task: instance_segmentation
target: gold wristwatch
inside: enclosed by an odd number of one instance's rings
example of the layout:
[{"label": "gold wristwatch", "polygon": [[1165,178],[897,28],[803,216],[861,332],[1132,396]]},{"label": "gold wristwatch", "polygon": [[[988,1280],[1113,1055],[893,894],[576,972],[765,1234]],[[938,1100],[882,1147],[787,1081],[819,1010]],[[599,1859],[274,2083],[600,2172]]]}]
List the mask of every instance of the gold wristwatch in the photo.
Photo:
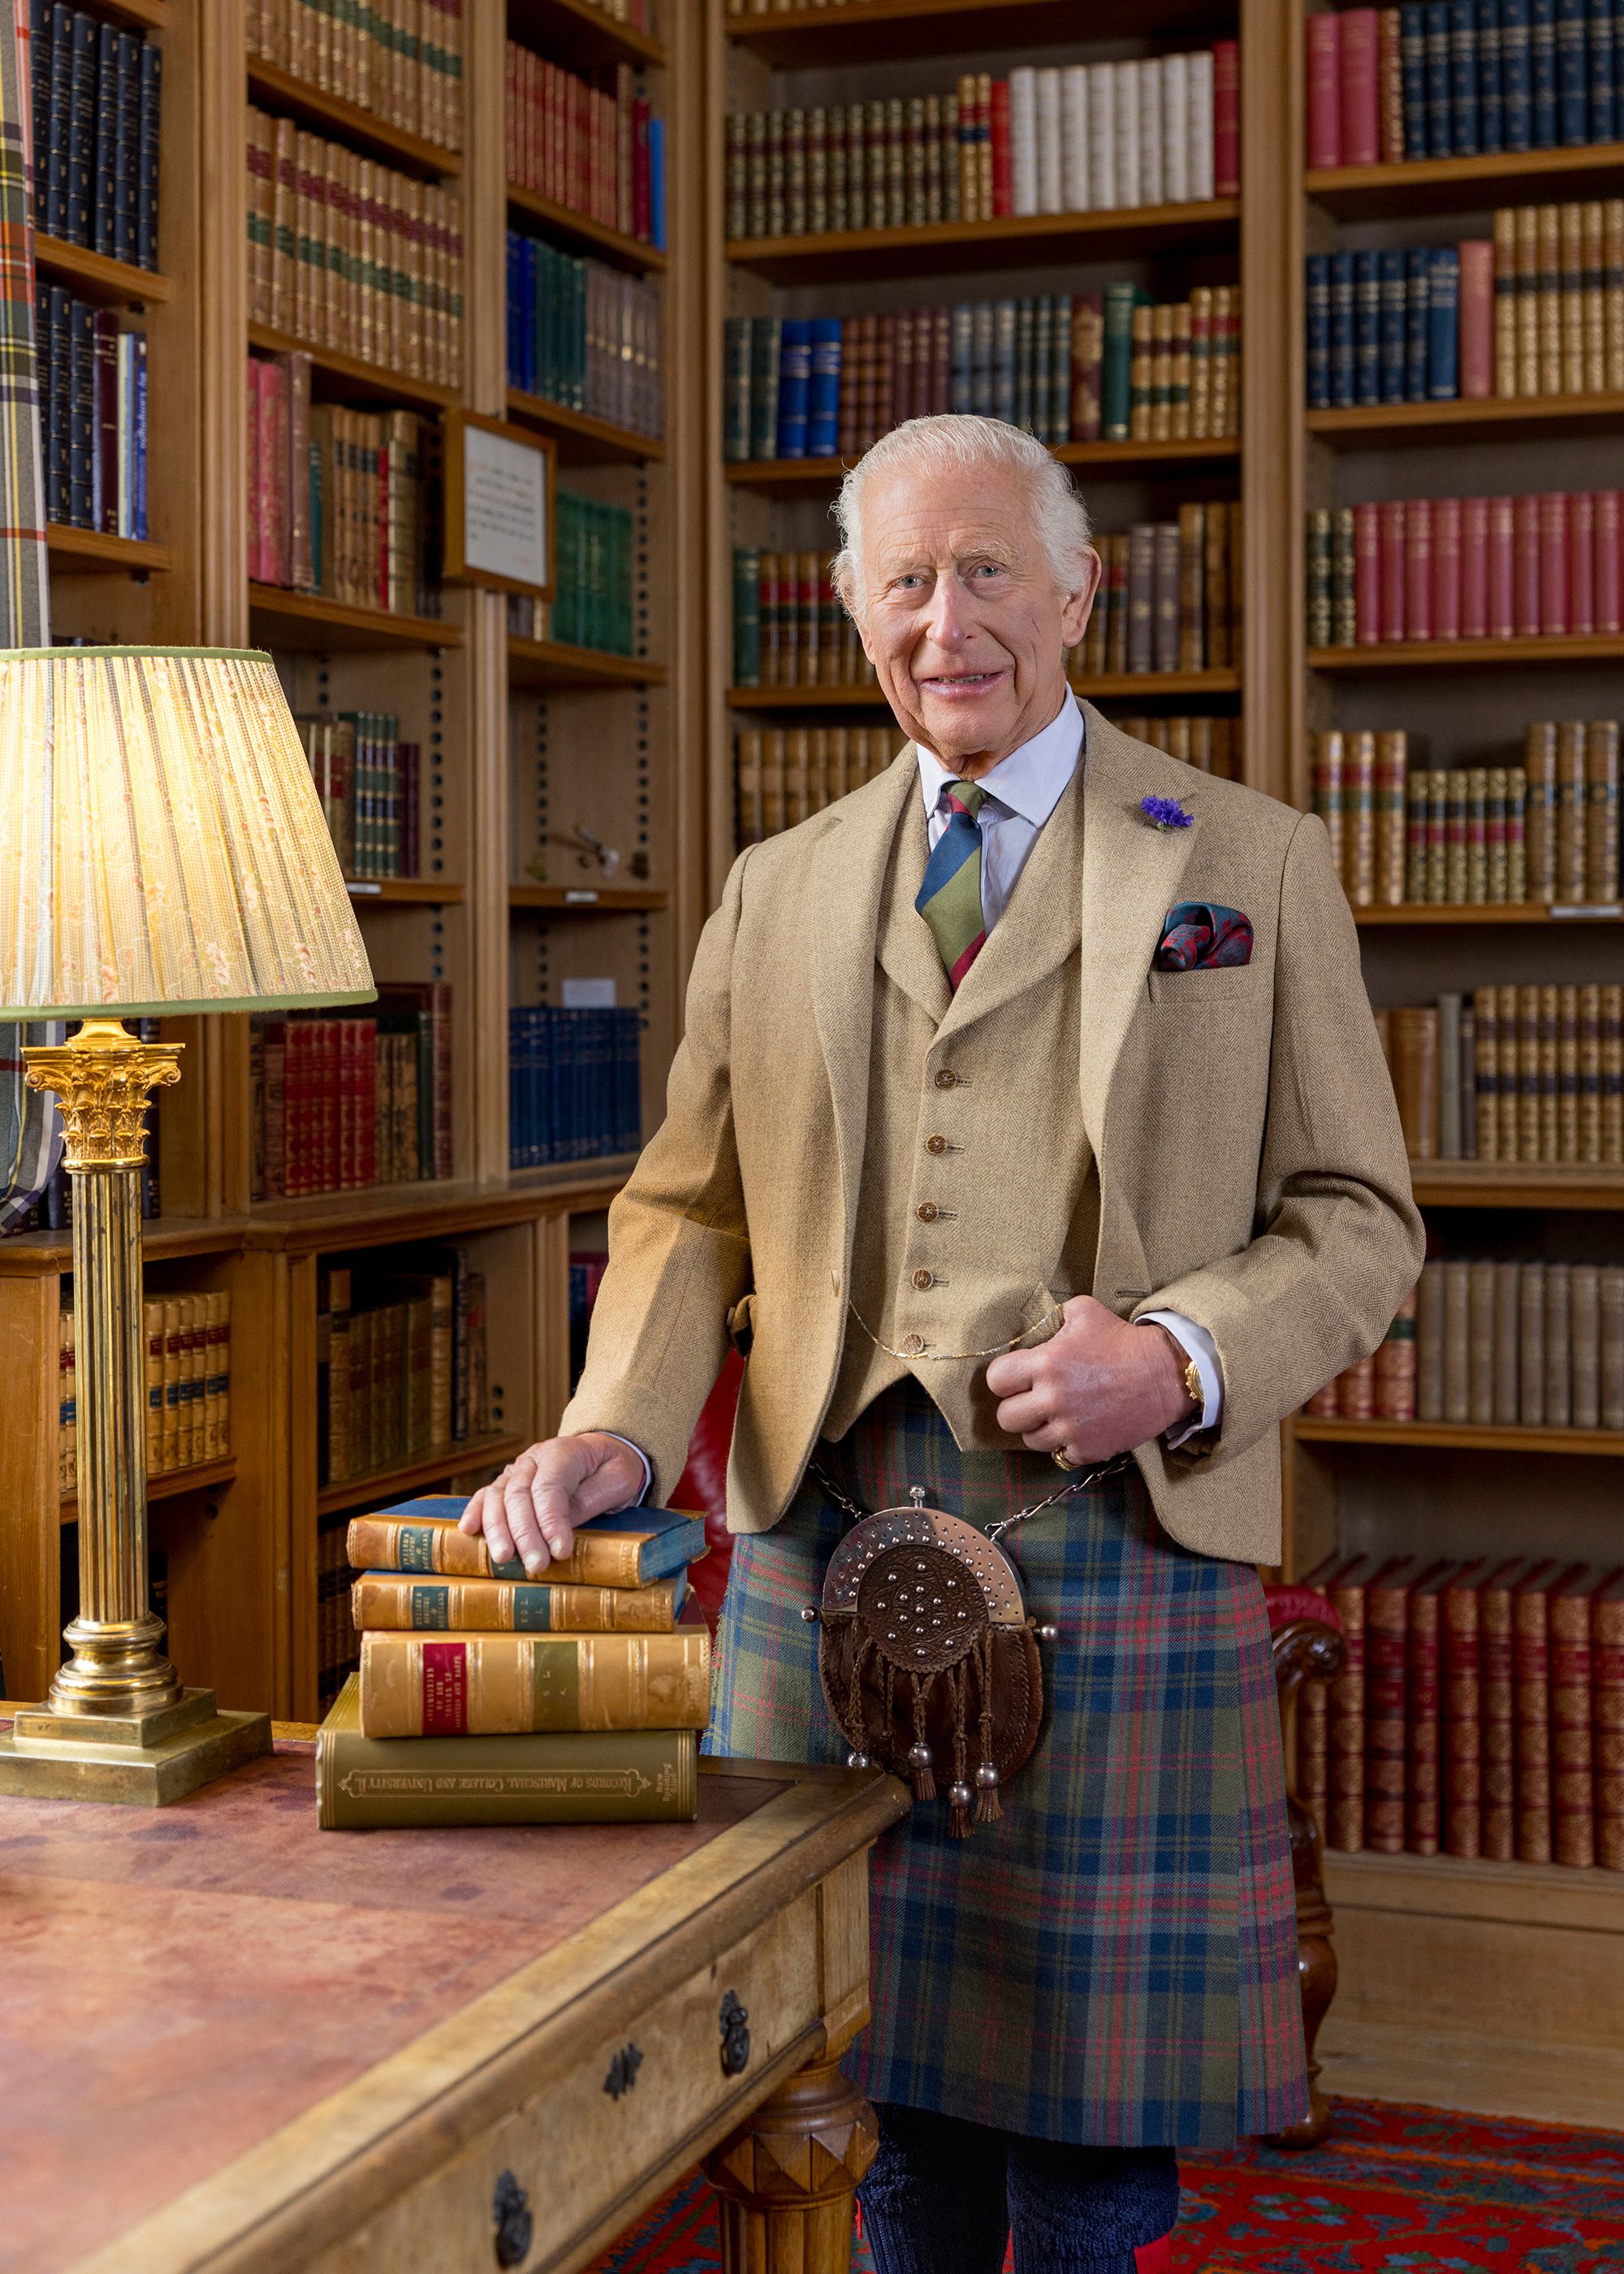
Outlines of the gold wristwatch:
[{"label": "gold wristwatch", "polygon": [[1193,1355],[1186,1353],[1183,1376],[1184,1388],[1194,1412],[1199,1415],[1205,1409],[1206,1396],[1198,1363]]}]

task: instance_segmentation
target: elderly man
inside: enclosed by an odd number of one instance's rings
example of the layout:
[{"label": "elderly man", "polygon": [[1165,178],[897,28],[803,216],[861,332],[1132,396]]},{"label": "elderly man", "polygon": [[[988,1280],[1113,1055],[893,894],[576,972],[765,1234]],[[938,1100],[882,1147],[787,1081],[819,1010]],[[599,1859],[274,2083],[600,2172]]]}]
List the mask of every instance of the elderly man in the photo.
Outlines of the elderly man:
[{"label": "elderly man", "polygon": [[[1177,2205],[1176,2150],[1286,2126],[1306,2108],[1292,1901],[1267,1625],[1256,1566],[1279,1551],[1278,1420],[1381,1337],[1422,1258],[1396,1111],[1362,987],[1354,931],[1320,822],[1134,742],[1069,691],[1063,659],[1082,636],[1100,574],[1083,506],[1049,453],[1014,428],[975,417],[904,424],[846,477],[837,581],[908,745],[885,776],[738,861],[697,951],[665,1121],[615,1207],[586,1368],[557,1439],[532,1449],[474,1502],[463,1523],[537,1571],[569,1547],[573,1524],[673,1486],[733,1322],[748,1355],[728,1476],[734,1558],[726,1601],[712,1743],[724,1753],[835,1760],[847,1752],[818,1682],[816,1629],[802,1622],[851,1514],[906,1504],[910,1487],[983,1531],[1041,1501],[1011,1536],[1032,1612],[1056,1628],[1043,1735],[996,1821],[954,1839],[943,1804],[921,1803],[874,1860],[872,2023],[853,2067],[879,2113],[882,2148],[861,2195],[881,2274],[995,2274],[1012,2223],[1019,2268],[1121,2274],[1161,2266]],[[1132,1456],[1061,1500],[1059,1473]]]}]

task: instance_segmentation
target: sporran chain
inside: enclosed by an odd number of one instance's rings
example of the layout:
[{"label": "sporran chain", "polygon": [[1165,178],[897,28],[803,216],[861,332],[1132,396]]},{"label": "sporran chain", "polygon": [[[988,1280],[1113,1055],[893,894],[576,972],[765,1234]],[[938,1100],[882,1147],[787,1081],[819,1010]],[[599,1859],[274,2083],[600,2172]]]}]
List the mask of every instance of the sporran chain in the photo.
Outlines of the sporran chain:
[{"label": "sporran chain", "polygon": [[[1123,1472],[1132,1465],[1132,1454],[1124,1452],[1086,1472],[1034,1502],[1026,1505],[987,1528],[984,1536],[990,1543],[1001,1543],[1004,1533],[1062,1502],[1083,1493],[1110,1476]],[[871,1512],[865,1510],[840,1488],[816,1462],[808,1464],[808,1472],[828,1498],[853,1520],[865,1522]],[[918,1505],[923,1501],[922,1488],[914,1487],[911,1495]]]}]

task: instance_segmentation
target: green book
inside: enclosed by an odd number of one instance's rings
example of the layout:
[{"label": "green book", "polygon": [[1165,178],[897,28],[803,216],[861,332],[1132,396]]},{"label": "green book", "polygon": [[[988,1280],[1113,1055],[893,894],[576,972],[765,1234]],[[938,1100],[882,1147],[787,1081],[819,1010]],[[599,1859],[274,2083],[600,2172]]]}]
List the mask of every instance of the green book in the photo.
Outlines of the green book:
[{"label": "green book", "polygon": [[1149,296],[1138,285],[1118,282],[1104,287],[1103,340],[1101,377],[1101,438],[1107,440],[1127,440],[1131,434],[1130,394],[1132,350],[1132,318],[1136,306],[1148,304]]},{"label": "green book", "polygon": [[740,687],[758,687],[761,683],[761,626],[759,604],[760,547],[742,546],[733,549],[733,685]]},{"label": "green book", "polygon": [[351,1675],[318,1733],[316,1750],[318,1823],[322,1829],[428,1828],[519,1824],[692,1821],[697,1814],[697,1733],[690,1729],[365,1740],[360,1734],[360,1678]]}]

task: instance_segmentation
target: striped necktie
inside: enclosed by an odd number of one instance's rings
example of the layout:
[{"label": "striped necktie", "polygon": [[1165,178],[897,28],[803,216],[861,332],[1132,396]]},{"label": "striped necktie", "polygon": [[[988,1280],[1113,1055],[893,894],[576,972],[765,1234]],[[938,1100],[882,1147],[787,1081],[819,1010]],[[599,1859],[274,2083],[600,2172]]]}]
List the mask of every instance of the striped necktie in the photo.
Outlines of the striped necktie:
[{"label": "striped necktie", "polygon": [[914,907],[930,928],[951,987],[955,992],[986,941],[981,900],[981,838],[976,817],[987,794],[973,782],[943,786],[942,804],[949,817],[948,825],[930,856]]}]

